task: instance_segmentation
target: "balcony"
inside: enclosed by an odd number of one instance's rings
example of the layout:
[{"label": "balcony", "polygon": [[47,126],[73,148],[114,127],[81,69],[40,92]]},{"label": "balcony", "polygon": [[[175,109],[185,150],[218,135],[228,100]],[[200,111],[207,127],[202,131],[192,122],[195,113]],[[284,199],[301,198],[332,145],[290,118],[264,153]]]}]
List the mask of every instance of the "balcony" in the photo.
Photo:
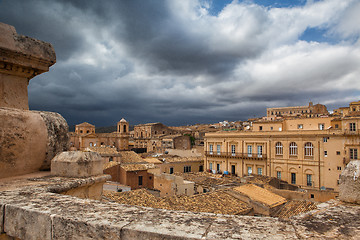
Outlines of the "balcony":
[{"label": "balcony", "polygon": [[344,132],[346,135],[360,135],[360,130],[358,129],[355,130],[345,129]]},{"label": "balcony", "polygon": [[206,156],[210,157],[229,158],[247,159],[252,160],[265,160],[267,159],[267,155],[266,154],[250,153],[240,153],[222,152],[213,152],[207,151],[205,152]]}]

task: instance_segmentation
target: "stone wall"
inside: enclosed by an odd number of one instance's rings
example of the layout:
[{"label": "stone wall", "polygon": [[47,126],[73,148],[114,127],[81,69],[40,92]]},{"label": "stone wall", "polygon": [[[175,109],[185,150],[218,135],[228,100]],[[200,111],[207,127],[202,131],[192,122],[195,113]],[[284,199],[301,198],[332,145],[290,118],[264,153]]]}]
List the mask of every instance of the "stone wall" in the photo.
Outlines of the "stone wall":
[{"label": "stone wall", "polygon": [[289,220],[280,220],[276,218],[243,216],[234,216],[204,213],[195,213],[183,211],[174,211],[124,205],[77,198],[72,196],[56,194],[68,188],[81,186],[86,183],[91,183],[95,178],[80,179],[58,178],[31,179],[40,184],[23,187],[10,191],[3,191],[0,195],[0,234],[23,239],[110,239],[243,239],[357,239],[360,226],[360,206],[352,204],[348,205],[335,201],[320,205],[318,209],[303,215],[295,217]]}]

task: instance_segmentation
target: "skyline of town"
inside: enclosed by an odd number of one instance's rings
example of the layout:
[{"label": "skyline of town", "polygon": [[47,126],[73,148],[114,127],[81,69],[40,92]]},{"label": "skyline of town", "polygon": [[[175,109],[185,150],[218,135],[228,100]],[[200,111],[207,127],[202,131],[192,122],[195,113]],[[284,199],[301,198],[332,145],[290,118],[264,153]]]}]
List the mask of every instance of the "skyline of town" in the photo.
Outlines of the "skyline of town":
[{"label": "skyline of town", "polygon": [[160,121],[168,125],[180,125],[215,122],[225,120],[245,120],[252,117],[264,115],[264,109],[268,107],[304,105],[310,102],[325,104],[331,110],[360,99],[360,91],[358,81],[360,74],[358,67],[360,63],[359,42],[360,28],[353,22],[358,22],[359,2],[334,0],[324,1],[210,1],[109,1],[100,4],[96,1],[5,1],[0,4],[0,21],[13,25],[19,33],[52,43],[57,53],[57,64],[52,67],[50,72],[36,77],[29,85],[29,97],[30,109],[58,112],[64,116],[71,126],[88,120],[98,126],[110,126],[123,117],[133,124]]}]

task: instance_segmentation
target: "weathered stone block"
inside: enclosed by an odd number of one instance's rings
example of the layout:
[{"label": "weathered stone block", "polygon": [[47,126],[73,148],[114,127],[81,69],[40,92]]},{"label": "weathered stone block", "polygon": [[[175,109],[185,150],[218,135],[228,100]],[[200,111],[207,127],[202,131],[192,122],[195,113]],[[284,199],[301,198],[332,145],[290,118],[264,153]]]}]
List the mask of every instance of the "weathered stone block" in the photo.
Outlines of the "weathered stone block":
[{"label": "weathered stone block", "polygon": [[97,153],[93,152],[70,151],[68,152],[63,152],[59,154],[54,157],[51,163],[51,171],[52,175],[66,177],[88,177],[103,174],[103,164],[101,156]]},{"label": "weathered stone block", "polygon": [[9,177],[39,171],[39,169],[49,169],[51,159],[59,152],[66,151],[68,146],[68,126],[65,120],[58,113],[27,111],[11,108],[0,108],[0,178]]},{"label": "weathered stone block", "polygon": [[340,177],[339,192],[339,198],[341,201],[353,203],[360,204],[360,160],[355,160],[357,161],[352,161],[346,166],[345,170],[341,173]]},{"label": "weathered stone block", "polygon": [[118,223],[114,225],[109,222],[104,221],[94,222],[88,222],[81,219],[75,219],[75,220],[58,216],[53,216],[53,234],[52,239],[55,240],[83,239],[97,239],[112,240],[121,239],[120,234],[122,227],[129,223],[125,221],[122,225]]},{"label": "weathered stone block", "polygon": [[43,240],[51,239],[51,218],[49,212],[45,212],[37,211],[33,209],[22,206],[22,207],[8,204],[5,208],[4,230],[8,236],[15,236],[21,239],[33,240],[40,239],[45,239]]},{"label": "weathered stone block", "polygon": [[56,62],[56,58],[54,50],[51,44],[17,34],[14,27],[0,22],[0,107],[8,107],[22,109],[28,109],[28,105],[27,86],[30,79],[39,74],[48,71],[50,66]]}]

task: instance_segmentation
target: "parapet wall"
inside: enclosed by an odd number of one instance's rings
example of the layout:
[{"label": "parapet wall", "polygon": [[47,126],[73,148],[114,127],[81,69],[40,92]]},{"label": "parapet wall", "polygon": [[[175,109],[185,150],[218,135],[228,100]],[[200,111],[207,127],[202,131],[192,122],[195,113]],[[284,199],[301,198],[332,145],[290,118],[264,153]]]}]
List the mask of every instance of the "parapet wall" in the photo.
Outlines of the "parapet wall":
[{"label": "parapet wall", "polygon": [[4,233],[8,236],[24,239],[108,239],[225,239],[290,239],[315,238],[354,239],[360,228],[360,220],[358,216],[360,212],[360,207],[355,205],[344,206],[339,202],[334,201],[321,206],[315,211],[286,221],[268,217],[235,216],[156,209],[141,207],[131,206],[86,199],[80,199],[72,196],[56,194],[59,192],[63,192],[67,189],[75,188],[95,181],[95,177],[82,179],[51,178],[31,179],[37,184],[10,191],[3,191],[0,195],[0,234]]}]

